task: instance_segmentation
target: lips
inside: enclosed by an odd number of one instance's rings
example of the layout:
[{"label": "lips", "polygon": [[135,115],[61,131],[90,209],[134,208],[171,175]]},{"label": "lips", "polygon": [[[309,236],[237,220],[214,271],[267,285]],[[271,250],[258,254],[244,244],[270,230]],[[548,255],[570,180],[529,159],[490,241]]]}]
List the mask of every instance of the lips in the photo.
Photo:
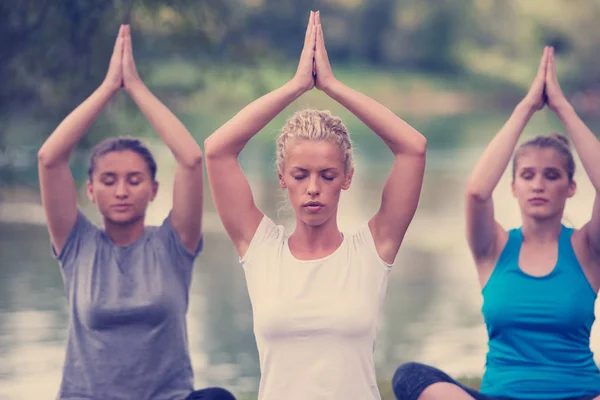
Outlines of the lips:
[{"label": "lips", "polygon": [[535,197],[537,198],[532,198],[527,201],[530,203],[536,205],[546,204],[548,201],[547,199],[539,197]]},{"label": "lips", "polygon": [[303,207],[307,209],[310,212],[317,212],[325,206],[322,203],[318,202],[307,202],[309,203],[305,203]]},{"label": "lips", "polygon": [[132,207],[132,205],[130,204],[115,204],[111,206],[111,208],[119,211],[123,211],[128,209]]}]

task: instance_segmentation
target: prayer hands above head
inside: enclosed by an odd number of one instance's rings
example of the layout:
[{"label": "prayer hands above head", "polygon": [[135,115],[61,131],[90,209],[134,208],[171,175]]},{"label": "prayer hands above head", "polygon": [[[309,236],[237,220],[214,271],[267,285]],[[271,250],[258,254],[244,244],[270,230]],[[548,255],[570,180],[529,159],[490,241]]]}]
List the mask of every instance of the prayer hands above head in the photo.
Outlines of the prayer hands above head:
[{"label": "prayer hands above head", "polygon": [[548,68],[548,64],[550,52],[550,49],[547,45],[544,49],[543,53],[536,76],[533,81],[529,90],[524,99],[524,101],[531,110],[535,112],[543,108],[546,102],[546,72]]},{"label": "prayer hands above head", "polygon": [[124,25],[121,25],[116,39],[106,76],[102,84],[114,92],[118,91],[123,85],[123,70],[122,65],[124,41],[123,38]]},{"label": "prayer hands above head", "polygon": [[315,85],[319,90],[326,91],[328,86],[335,80],[328,57],[325,45],[323,32],[320,18],[320,14],[317,10],[315,18],[316,43],[315,56]]},{"label": "prayer hands above head", "polygon": [[305,39],[303,48],[296,73],[292,81],[293,81],[305,92],[310,90],[315,86],[314,69],[314,63],[316,36],[314,21],[315,19],[315,12],[311,11],[308,24],[305,35]]},{"label": "prayer hands above head", "polygon": [[115,92],[124,87],[128,92],[136,85],[142,82],[137,71],[132,49],[131,33],[129,25],[121,25],[119,31],[115,44],[106,77],[103,83],[105,85]]}]

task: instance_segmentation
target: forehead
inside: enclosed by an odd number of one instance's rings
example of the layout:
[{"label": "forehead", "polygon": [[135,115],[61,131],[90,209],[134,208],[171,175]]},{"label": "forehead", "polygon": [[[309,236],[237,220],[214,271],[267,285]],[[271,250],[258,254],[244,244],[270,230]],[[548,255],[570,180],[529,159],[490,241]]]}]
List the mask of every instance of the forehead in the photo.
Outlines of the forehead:
[{"label": "forehead", "polygon": [[111,173],[122,174],[126,174],[134,172],[148,173],[150,172],[148,166],[142,156],[135,152],[130,150],[121,150],[117,151],[113,151],[105,154],[97,158],[94,170],[95,174]]},{"label": "forehead", "polygon": [[326,141],[297,140],[291,143],[287,149],[286,166],[289,168],[299,167],[305,169],[316,169],[339,168],[343,167],[342,156],[342,151],[336,144]]},{"label": "forehead", "polygon": [[548,168],[555,168],[564,169],[564,157],[554,149],[550,148],[525,148],[517,160],[518,169],[531,168],[535,168],[539,169]]}]

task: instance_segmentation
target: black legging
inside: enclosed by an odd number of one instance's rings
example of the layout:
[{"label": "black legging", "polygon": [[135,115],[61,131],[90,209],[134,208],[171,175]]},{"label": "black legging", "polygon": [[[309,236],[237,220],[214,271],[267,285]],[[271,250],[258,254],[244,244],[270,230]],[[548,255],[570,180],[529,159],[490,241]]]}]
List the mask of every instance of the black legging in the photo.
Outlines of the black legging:
[{"label": "black legging", "polygon": [[208,388],[192,392],[185,400],[236,400],[234,396],[228,391],[221,388],[216,387],[212,388]]},{"label": "black legging", "polygon": [[459,387],[466,392],[476,400],[504,400],[509,398],[497,398],[484,395],[476,391],[461,384],[442,371],[433,367],[427,365],[414,362],[410,362],[402,365],[396,370],[392,381],[393,389],[397,399],[402,400],[417,400],[426,388],[434,384],[443,382],[453,384]]},{"label": "black legging", "polygon": [[[394,392],[398,400],[417,400],[426,388],[436,383],[449,383],[458,386],[476,400],[519,400],[506,397],[493,397],[484,395],[476,391],[461,384],[442,371],[433,367],[418,363],[412,362],[401,365],[395,372],[392,382]],[[597,395],[575,397],[562,400],[593,400]]]}]

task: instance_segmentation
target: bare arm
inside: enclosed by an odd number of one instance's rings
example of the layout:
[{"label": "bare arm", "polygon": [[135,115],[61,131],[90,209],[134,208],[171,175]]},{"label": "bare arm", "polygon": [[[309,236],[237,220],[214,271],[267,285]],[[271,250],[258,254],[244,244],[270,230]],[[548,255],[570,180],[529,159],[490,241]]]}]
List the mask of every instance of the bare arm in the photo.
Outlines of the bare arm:
[{"label": "bare arm", "polygon": [[67,116],[43,144],[38,153],[38,168],[42,201],[47,220],[51,242],[57,254],[61,252],[69,233],[73,227],[77,216],[76,190],[73,178],[68,163],[72,151],[105,106],[120,87],[122,81],[121,62],[123,43],[121,27],[115,44],[107,75],[104,82],[97,90],[72,112]]},{"label": "bare arm", "polygon": [[204,141],[208,176],[215,205],[224,226],[241,257],[245,254],[263,215],[254,202],[249,184],[238,162],[238,157],[248,141],[291,103],[314,85],[312,70],[314,51],[314,29],[311,29],[313,17],[312,12],[306,34],[304,46],[296,75],[290,82],[251,103]]},{"label": "bare arm", "polygon": [[596,191],[591,220],[582,229],[584,232],[591,250],[596,259],[600,259],[600,146],[600,142],[586,125],[579,117],[562,92],[556,73],[554,50],[550,48],[549,62],[546,74],[546,81],[549,107],[554,111],[561,121],[571,138],[575,148],[581,159],[584,169],[589,177],[592,184]]},{"label": "bare arm", "polygon": [[549,51],[545,47],[536,77],[527,95],[517,106],[508,120],[487,147],[477,163],[468,181],[466,193],[466,226],[467,240],[476,262],[496,257],[499,242],[506,236],[506,231],[495,221],[493,207],[492,194],[508,164],[520,136],[533,113],[544,106],[544,87],[545,73]]},{"label": "bare arm", "polygon": [[124,55],[123,60],[124,86],[126,90],[148,120],[159,136],[171,151],[175,158],[177,163],[174,182],[173,205],[171,217],[174,228],[184,245],[190,252],[194,252],[197,248],[202,235],[201,227],[203,207],[203,184],[202,153],[200,147],[182,123],[146,86],[140,78],[137,72],[133,55],[130,28],[127,24],[124,29]]},{"label": "bare arm", "polygon": [[369,223],[379,256],[388,263],[393,263],[407,229],[416,211],[421,190],[425,165],[426,138],[411,126],[375,100],[346,86],[334,78],[326,51],[320,19],[317,13],[316,79],[316,86],[350,111],[382,139],[394,155],[394,161],[389,175],[384,186],[380,208]]}]

